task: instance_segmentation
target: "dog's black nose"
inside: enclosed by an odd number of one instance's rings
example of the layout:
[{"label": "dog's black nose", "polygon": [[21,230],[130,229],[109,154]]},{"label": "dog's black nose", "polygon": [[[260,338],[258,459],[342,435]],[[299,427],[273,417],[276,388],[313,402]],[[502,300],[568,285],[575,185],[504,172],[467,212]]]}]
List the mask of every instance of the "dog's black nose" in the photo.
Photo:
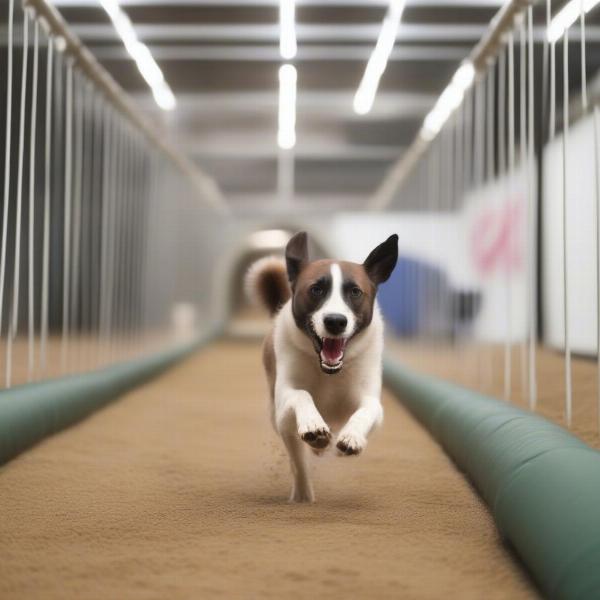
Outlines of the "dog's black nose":
[{"label": "dog's black nose", "polygon": [[342,333],[345,329],[347,325],[347,318],[342,314],[333,313],[335,314],[329,314],[324,317],[324,325],[328,332],[334,335],[338,335]]}]

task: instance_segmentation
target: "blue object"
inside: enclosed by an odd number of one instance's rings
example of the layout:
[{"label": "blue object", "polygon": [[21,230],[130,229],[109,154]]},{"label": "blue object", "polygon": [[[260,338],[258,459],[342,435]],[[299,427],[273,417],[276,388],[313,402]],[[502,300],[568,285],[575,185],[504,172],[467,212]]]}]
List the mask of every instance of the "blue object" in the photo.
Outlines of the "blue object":
[{"label": "blue object", "polygon": [[448,332],[450,319],[446,300],[450,300],[450,291],[447,284],[447,279],[440,269],[419,260],[407,257],[399,257],[396,267],[388,281],[379,288],[378,301],[386,321],[395,333],[402,336],[414,336],[421,333],[427,333],[431,334]]}]

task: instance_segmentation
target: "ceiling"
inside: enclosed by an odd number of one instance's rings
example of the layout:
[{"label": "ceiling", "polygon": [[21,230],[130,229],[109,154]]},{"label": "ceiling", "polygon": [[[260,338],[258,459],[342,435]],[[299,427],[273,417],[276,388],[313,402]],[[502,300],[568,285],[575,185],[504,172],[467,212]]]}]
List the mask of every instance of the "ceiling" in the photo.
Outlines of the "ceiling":
[{"label": "ceiling", "polygon": [[[281,155],[277,145],[278,68],[282,63],[279,53],[278,1],[274,0],[121,0],[140,38],[150,47],[177,99],[177,109],[167,114],[155,106],[149,91],[97,0],[54,0],[65,19],[126,91],[133,95],[147,113],[166,127],[175,142],[217,180],[227,198],[237,210],[289,207],[282,199],[289,187],[289,157]],[[292,61],[298,69],[297,144],[294,153],[293,201],[295,207],[360,208],[413,139],[425,116],[461,61],[482,36],[502,0],[408,0],[393,53],[381,81],[373,109],[367,116],[354,115],[351,102],[376,39],[388,4],[386,0],[296,0],[298,56]]]}]

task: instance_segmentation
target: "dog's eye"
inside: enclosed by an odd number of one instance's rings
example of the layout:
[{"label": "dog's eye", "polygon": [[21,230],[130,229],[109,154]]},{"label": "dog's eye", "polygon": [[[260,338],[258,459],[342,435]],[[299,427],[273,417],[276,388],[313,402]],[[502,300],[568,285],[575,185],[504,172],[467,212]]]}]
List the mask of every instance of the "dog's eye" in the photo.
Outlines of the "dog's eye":
[{"label": "dog's eye", "polygon": [[359,287],[355,286],[350,289],[350,296],[353,298],[357,298],[361,297],[363,293],[361,289]]},{"label": "dog's eye", "polygon": [[311,295],[316,296],[314,297],[319,297],[323,295],[324,291],[322,287],[318,285],[315,285],[311,286],[310,291]]}]

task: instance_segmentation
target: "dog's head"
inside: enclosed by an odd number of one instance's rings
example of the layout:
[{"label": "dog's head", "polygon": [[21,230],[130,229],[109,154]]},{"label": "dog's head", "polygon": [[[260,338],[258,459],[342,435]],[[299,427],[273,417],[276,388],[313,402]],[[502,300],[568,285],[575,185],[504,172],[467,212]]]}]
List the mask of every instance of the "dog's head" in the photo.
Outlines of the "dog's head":
[{"label": "dog's head", "polygon": [[307,233],[301,232],[291,238],[286,247],[286,261],[288,276],[292,290],[292,311],[297,327],[311,339],[324,373],[333,374],[341,371],[346,346],[371,323],[375,299],[378,285],[388,279],[396,265],[398,254],[398,236],[394,234],[372,251],[363,264],[341,261],[326,260],[308,261]]}]

